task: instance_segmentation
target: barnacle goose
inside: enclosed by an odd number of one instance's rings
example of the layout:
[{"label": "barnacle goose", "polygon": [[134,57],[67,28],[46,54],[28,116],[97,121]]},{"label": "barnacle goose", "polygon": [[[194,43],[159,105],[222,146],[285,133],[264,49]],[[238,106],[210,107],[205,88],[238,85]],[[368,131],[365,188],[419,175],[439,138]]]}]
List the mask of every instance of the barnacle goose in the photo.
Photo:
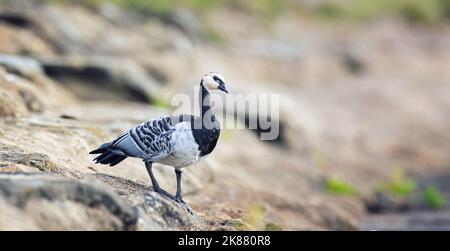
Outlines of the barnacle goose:
[{"label": "barnacle goose", "polygon": [[[204,157],[212,152],[216,145],[220,132],[220,125],[215,116],[211,108],[210,99],[210,90],[220,90],[228,93],[223,76],[217,72],[212,72],[205,75],[200,82],[200,116],[190,115],[168,116],[163,116],[148,120],[132,128],[114,140],[110,142],[102,144],[99,148],[90,152],[90,154],[101,154],[94,159],[95,163],[108,164],[112,166],[116,165],[128,157],[142,158],[144,162],[152,183],[153,190],[174,200],[185,206],[189,212],[193,212],[188,205],[182,198],[181,185],[182,169],[198,162]],[[160,187],[152,171],[152,163],[159,163],[174,167],[177,181],[177,188],[175,197]]]}]

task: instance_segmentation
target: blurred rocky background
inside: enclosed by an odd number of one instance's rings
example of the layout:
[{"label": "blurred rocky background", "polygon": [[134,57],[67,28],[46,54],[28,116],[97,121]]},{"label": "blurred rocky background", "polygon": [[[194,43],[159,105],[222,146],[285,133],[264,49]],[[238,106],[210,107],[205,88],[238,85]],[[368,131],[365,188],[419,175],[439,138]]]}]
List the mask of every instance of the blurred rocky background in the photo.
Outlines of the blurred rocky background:
[{"label": "blurred rocky background", "polygon": [[[450,230],[450,97],[450,2],[446,0],[268,0],[184,0],[78,0],[0,0],[0,230],[7,230],[288,230],[338,230],[399,229]],[[129,159],[114,167],[95,165],[87,152],[132,126],[154,116],[171,113],[170,98],[177,93],[190,93],[203,74],[212,71],[222,72],[232,93],[274,93],[280,95],[280,137],[274,142],[261,142],[255,130],[223,130],[216,150],[206,161],[185,171],[185,198],[196,212],[192,215],[176,204],[152,192],[147,172],[140,160]],[[171,167],[157,166],[157,175],[162,186],[173,192],[175,188],[175,176]]]}]

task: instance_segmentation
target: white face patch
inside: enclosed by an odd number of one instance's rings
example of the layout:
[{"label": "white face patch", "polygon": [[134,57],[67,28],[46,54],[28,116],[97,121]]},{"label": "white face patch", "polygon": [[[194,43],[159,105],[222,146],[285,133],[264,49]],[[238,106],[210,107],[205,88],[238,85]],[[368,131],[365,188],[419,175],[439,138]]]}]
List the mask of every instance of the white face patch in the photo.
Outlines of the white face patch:
[{"label": "white face patch", "polygon": [[219,83],[215,80],[214,79],[215,77],[220,79],[224,82],[225,82],[223,77],[222,75],[218,73],[212,72],[213,73],[209,73],[203,77],[203,83],[205,87],[209,90],[217,90],[219,87]]}]

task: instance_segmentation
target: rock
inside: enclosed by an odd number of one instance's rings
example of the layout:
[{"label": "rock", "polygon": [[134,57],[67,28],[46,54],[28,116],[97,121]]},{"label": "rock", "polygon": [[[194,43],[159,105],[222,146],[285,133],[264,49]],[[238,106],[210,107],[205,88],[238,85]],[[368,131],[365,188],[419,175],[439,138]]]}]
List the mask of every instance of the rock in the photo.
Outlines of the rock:
[{"label": "rock", "polygon": [[349,73],[357,75],[364,73],[367,69],[367,65],[364,60],[363,56],[361,56],[361,54],[365,55],[354,48],[352,51],[351,47],[346,46],[342,46],[342,47],[337,46],[336,50],[337,54],[340,58],[344,67]]},{"label": "rock", "polygon": [[30,19],[29,19],[25,16],[17,15],[13,12],[5,11],[3,9],[1,13],[0,11],[0,20],[5,23],[9,24],[13,26],[20,27],[29,27],[33,25]]},{"label": "rock", "polygon": [[184,207],[170,199],[153,192],[149,184],[145,184],[137,181],[133,181],[128,179],[115,176],[98,173],[94,175],[89,175],[84,178],[85,181],[94,182],[98,182],[99,181],[111,188],[130,204],[138,208],[141,221],[138,226],[138,230],[153,230],[157,229],[172,230],[206,230],[205,222],[199,217],[195,211],[191,215]]},{"label": "rock", "polygon": [[205,225],[197,215],[188,213],[183,207],[173,201],[154,192],[127,194],[125,201],[105,186],[98,182],[88,183],[48,175],[32,174],[0,174],[0,223],[0,230],[174,230],[178,229],[193,230],[206,230]]},{"label": "rock", "polygon": [[16,54],[25,55],[52,55],[54,51],[53,47],[47,43],[44,39],[40,37],[31,29],[24,29],[20,27],[5,20],[5,13],[0,13],[0,53]]},{"label": "rock", "polygon": [[[58,172],[70,178],[81,178],[87,174],[98,172],[122,177],[126,177],[150,184],[149,177],[141,160],[130,158],[120,164],[120,168],[94,164],[91,160],[95,157],[87,153],[104,142],[111,140],[119,134],[146,119],[160,115],[163,111],[159,111],[145,105],[135,103],[129,106],[117,106],[110,103],[87,103],[86,105],[76,106],[65,106],[59,111],[48,112],[44,115],[34,115],[29,117],[4,121],[0,121],[2,129],[0,143],[12,149],[20,149],[22,155],[45,155],[49,157],[50,161],[56,164]],[[186,194],[192,194],[198,192],[204,185],[209,183],[211,179],[211,171],[208,165],[204,164],[186,171],[185,175],[184,188]],[[172,168],[156,166],[155,171],[160,183],[164,187],[174,187],[175,175]],[[61,114],[77,117],[77,120],[60,118]]]},{"label": "rock", "polygon": [[55,107],[64,104],[70,104],[73,100],[72,95],[63,88],[55,83],[45,75],[39,62],[32,58],[23,56],[10,55],[0,54],[0,105],[0,116],[12,117],[16,116],[26,115],[31,112],[42,112],[49,108]]},{"label": "rock", "polygon": [[177,9],[168,16],[165,21],[177,27],[187,34],[191,39],[195,39],[201,37],[203,34],[203,30],[202,23],[198,18],[192,11],[185,9]]},{"label": "rock", "polygon": [[154,192],[150,192],[146,194],[145,193],[143,202],[139,204],[139,208],[143,208],[143,213],[141,213],[142,224],[139,226],[138,230],[152,230],[153,226],[153,222],[160,222],[163,229],[180,230],[207,230],[206,226],[203,220],[194,212],[191,214],[181,205],[169,199],[165,198]]},{"label": "rock", "polygon": [[[24,175],[22,174],[10,175],[0,174],[0,197],[2,201],[7,203],[1,203],[2,207],[6,207],[6,211],[0,209],[0,230],[20,230],[25,229],[44,230],[130,230],[135,227],[138,217],[135,209],[125,203],[116,195],[99,186],[82,183],[59,178],[52,177],[45,175]],[[9,218],[7,217],[17,213],[21,216],[25,215],[24,220],[20,217]]]},{"label": "rock", "polygon": [[[224,105],[227,115],[231,115],[227,119],[234,119],[232,116],[234,111],[234,115],[239,120],[240,126],[245,126],[245,128],[250,130],[257,135],[259,139],[264,139],[262,142],[283,148],[291,148],[298,151],[293,142],[298,142],[300,128],[293,128],[289,119],[291,115],[292,108],[278,96],[278,100],[272,97],[267,94],[275,94],[276,90],[267,90],[252,84],[246,83],[245,87],[242,86],[234,87],[234,92],[239,93],[234,98],[233,102],[227,101]],[[213,95],[213,100],[220,99],[219,95]],[[269,102],[267,100],[267,98],[273,99]],[[287,96],[283,98],[289,99]]]},{"label": "rock", "polygon": [[[40,37],[45,38],[46,41],[50,42],[57,52],[64,53],[87,53],[100,44],[102,39],[99,35],[112,30],[110,24],[101,18],[96,16],[90,11],[77,7],[47,5],[37,4],[32,7],[28,6],[22,0],[17,4],[8,4],[3,12],[4,20],[8,20],[13,24],[24,24],[20,27],[31,30]],[[117,39],[109,40],[117,43]],[[15,22],[15,20],[23,20],[20,22]],[[64,11],[70,8],[72,11]],[[46,25],[50,23],[55,25]]]},{"label": "rock", "polygon": [[2,68],[0,66],[0,117],[15,117],[25,115],[31,112],[39,112],[45,110],[45,102],[39,94],[39,90],[28,81],[16,75],[8,73]]},{"label": "rock", "polygon": [[[121,229],[146,230],[206,230],[206,225],[196,213],[192,215],[179,205],[168,199],[152,192],[149,178],[141,161],[130,159],[123,163],[119,168],[94,165],[91,161],[93,157],[88,155],[89,150],[107,139],[105,133],[89,126],[86,122],[70,119],[48,118],[40,116],[2,121],[0,133],[0,172],[5,175],[25,172],[30,173],[27,177],[39,177],[34,173],[46,172],[51,179],[57,179],[72,178],[70,182],[94,184],[99,184],[111,193],[118,194],[127,206],[136,210],[137,217],[136,224],[125,227],[116,217],[96,209],[85,209],[85,205],[76,204],[72,201],[54,204],[47,201],[37,203],[47,210],[53,210],[55,214],[55,225],[42,225],[41,220],[37,219],[27,211],[21,211],[9,203],[4,206],[6,212],[26,215],[23,223],[4,222],[10,226],[16,225],[20,229]],[[184,186],[185,195],[196,193],[203,183],[201,174],[194,176],[188,171],[185,176]],[[158,167],[156,173],[162,186],[167,188],[175,182],[175,176],[172,170],[166,170]],[[99,218],[104,224],[94,222],[85,226],[80,226],[81,222],[90,220],[90,216]],[[57,210],[47,208],[57,207],[64,211],[70,211],[67,222],[63,220],[64,216]],[[73,217],[78,214],[83,214],[78,223]],[[55,189],[66,186],[59,183],[55,183]],[[65,147],[59,142],[66,142]],[[81,213],[77,210],[90,213]],[[8,215],[3,217],[8,220]]]},{"label": "rock", "polygon": [[[421,179],[427,176],[441,176],[448,184],[449,148],[449,98],[448,72],[450,36],[441,29],[406,25],[393,20],[335,27],[291,15],[282,15],[273,22],[269,30],[253,16],[220,8],[201,16],[202,23],[189,11],[174,11],[172,25],[152,17],[132,14],[112,4],[87,8],[83,6],[50,4],[45,1],[14,1],[3,4],[0,14],[0,52],[27,55],[31,57],[2,57],[4,70],[0,74],[0,139],[1,153],[0,170],[7,173],[28,172],[60,176],[87,183],[99,183],[115,192],[127,205],[137,209],[136,229],[203,229],[203,222],[187,215],[175,204],[151,193],[150,181],[141,160],[130,158],[114,167],[94,164],[88,152],[145,119],[172,112],[148,104],[148,99],[155,104],[168,100],[164,92],[190,91],[206,71],[222,71],[228,80],[230,93],[279,94],[280,98],[279,120],[281,136],[272,144],[264,144],[248,130],[224,130],[213,154],[198,166],[188,168],[183,180],[185,198],[210,230],[265,229],[315,229],[352,230],[358,227],[357,221],[367,213],[362,195],[369,194],[388,177],[394,165],[400,165]],[[358,195],[342,198],[324,191],[322,181],[334,175],[340,177],[358,190]],[[31,218],[1,196],[2,212],[8,212],[6,219],[20,217],[25,225],[35,228],[40,227]],[[175,180],[173,169],[155,165],[156,175],[164,189],[174,192]],[[214,33],[223,36],[224,46],[213,46],[195,38],[202,35],[205,24],[215,28]],[[398,212],[396,202],[383,196],[374,199],[376,207]],[[263,113],[246,114],[242,106],[237,115],[243,125],[248,118],[261,118]],[[265,209],[254,223],[248,215],[254,203]],[[104,226],[121,226],[121,220],[111,217]],[[260,125],[253,131],[260,134],[264,131]],[[69,202],[75,208],[85,207]]]},{"label": "rock", "polygon": [[366,207],[369,213],[373,213],[375,214],[379,213],[398,212],[405,212],[411,210],[414,206],[414,202],[412,198],[396,196],[391,195],[385,192],[377,191],[373,196],[365,201]]},{"label": "rock", "polygon": [[73,102],[73,96],[64,89],[54,84],[53,82],[42,75],[37,75],[36,78],[31,80],[5,71],[1,66],[0,68],[0,117],[18,117],[30,114],[31,113],[40,113],[50,108]]},{"label": "rock", "polygon": [[[127,60],[122,58],[106,57],[54,57],[48,58],[42,57],[38,59],[42,64],[45,71],[49,76],[64,84],[77,93],[80,98],[91,100],[105,99],[110,100],[112,96],[119,98],[136,102],[150,103],[157,102],[157,96],[164,92],[154,79],[137,63],[131,60]],[[102,91],[97,91],[100,84]]]},{"label": "rock", "polygon": [[422,211],[398,213],[378,214],[372,215],[362,220],[359,224],[359,229],[366,231],[372,230],[381,231],[450,231],[450,211],[446,210],[442,211]]},{"label": "rock", "polygon": [[[105,4],[97,8],[86,9],[76,5],[63,5],[37,4],[31,7],[24,1],[16,1],[22,3],[5,5],[3,12],[4,20],[14,25],[23,24],[21,28],[31,31],[50,45],[56,53],[64,54],[101,55],[113,55],[117,56],[130,55],[138,55],[146,51],[150,55],[153,49],[169,48],[190,49],[190,43],[183,32],[173,26],[168,26],[156,19],[149,18],[123,9],[118,9]],[[23,20],[18,22],[15,20]]]},{"label": "rock", "polygon": [[48,172],[58,172],[56,164],[49,159],[48,155],[37,153],[25,153],[22,149],[15,147],[11,147],[0,143],[0,166],[6,166],[10,164],[19,164],[36,168],[41,171]]},{"label": "rock", "polygon": [[3,79],[0,78],[0,117],[14,117],[22,115],[28,113],[28,110],[26,106],[22,101],[21,103],[20,95],[16,92],[6,91],[3,87]]},{"label": "rock", "polygon": [[30,78],[38,75],[42,75],[43,73],[40,63],[36,60],[32,58],[23,56],[12,55],[8,54],[0,54],[0,66],[3,66],[7,72],[24,77],[25,76]]}]

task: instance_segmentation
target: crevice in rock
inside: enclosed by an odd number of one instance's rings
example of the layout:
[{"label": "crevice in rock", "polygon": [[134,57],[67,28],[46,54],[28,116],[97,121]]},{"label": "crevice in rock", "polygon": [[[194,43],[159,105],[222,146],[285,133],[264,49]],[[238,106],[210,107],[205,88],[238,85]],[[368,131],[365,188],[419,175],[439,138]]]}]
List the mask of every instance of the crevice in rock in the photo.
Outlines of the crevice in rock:
[{"label": "crevice in rock", "polygon": [[[79,90],[74,92],[79,98],[87,100],[96,99],[94,100],[105,99],[106,96],[109,97],[114,96],[118,99],[123,99],[135,102],[145,103],[149,103],[149,98],[145,93],[134,86],[130,85],[123,79],[119,79],[111,75],[106,68],[94,66],[72,67],[63,65],[43,64],[44,72],[49,76],[59,82],[66,85],[81,85],[82,87],[77,89]],[[100,88],[102,92],[98,92]],[[109,94],[105,96],[105,92]]]},{"label": "crevice in rock", "polygon": [[[241,117],[241,121],[243,121],[245,125],[246,128],[254,133],[259,137],[270,132],[273,130],[272,126],[268,128],[266,128],[262,126],[260,121],[270,121],[271,126],[272,125],[278,123],[278,135],[272,140],[262,140],[262,142],[273,145],[279,147],[286,148],[288,147],[288,143],[285,137],[284,128],[284,124],[285,123],[280,120],[276,121],[274,121],[270,118],[271,117],[260,120],[261,119],[259,114],[253,115],[249,115],[251,114],[247,113],[246,112],[245,117]],[[250,128],[251,124],[250,121],[257,121],[256,124],[256,128]]]},{"label": "crevice in rock", "polygon": [[0,22],[1,22],[14,26],[21,28],[30,28],[33,26],[33,22],[26,17],[21,15],[18,15],[14,13],[6,12],[1,12],[0,15]]}]

